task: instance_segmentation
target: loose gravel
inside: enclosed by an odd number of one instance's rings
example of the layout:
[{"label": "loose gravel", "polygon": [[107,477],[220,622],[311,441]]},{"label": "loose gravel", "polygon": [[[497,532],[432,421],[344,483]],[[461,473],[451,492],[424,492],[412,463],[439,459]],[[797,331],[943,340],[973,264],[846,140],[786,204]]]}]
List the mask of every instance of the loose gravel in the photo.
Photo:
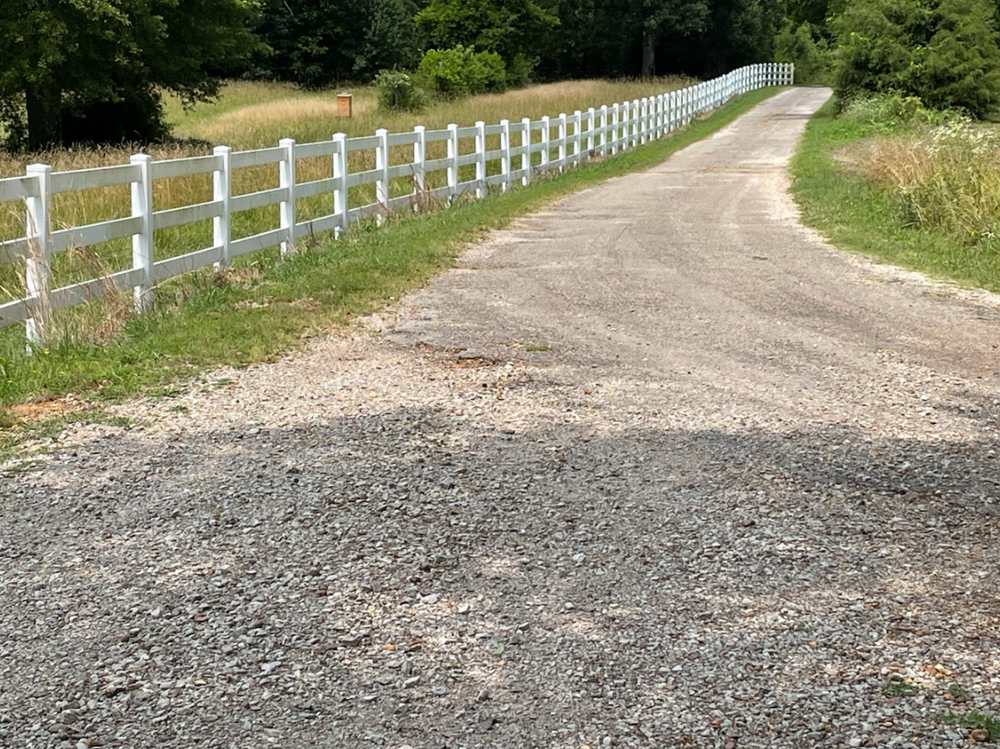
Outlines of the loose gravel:
[{"label": "loose gravel", "polygon": [[570,198],[470,251],[460,266],[357,335],[316,340],[277,364],[210,373],[176,397],[115,406],[130,423],[76,426],[46,444],[33,460],[0,467],[0,747],[385,747],[389,749],[677,747],[957,747],[988,738],[953,716],[1000,713],[999,502],[1000,304],[841,255],[795,224],[781,166],[824,91],[801,89],[779,95],[730,128],[652,170]]}]

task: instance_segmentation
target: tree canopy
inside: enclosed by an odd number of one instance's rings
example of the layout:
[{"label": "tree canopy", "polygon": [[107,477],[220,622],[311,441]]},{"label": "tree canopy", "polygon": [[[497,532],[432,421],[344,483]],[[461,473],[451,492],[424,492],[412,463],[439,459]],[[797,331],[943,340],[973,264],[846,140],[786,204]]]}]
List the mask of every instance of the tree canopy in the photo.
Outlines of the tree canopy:
[{"label": "tree canopy", "polygon": [[896,92],[917,97],[930,107],[961,109],[978,118],[994,114],[1000,102],[1000,49],[996,27],[996,6],[988,0],[861,0],[850,5],[836,20],[837,52],[835,87],[840,97],[847,98],[863,92]]},{"label": "tree canopy", "polygon": [[0,13],[0,114],[8,140],[21,140],[33,149],[65,142],[91,140],[122,139],[146,140],[161,133],[159,89],[173,90],[189,101],[207,98],[217,90],[217,74],[244,61],[256,43],[250,29],[257,8],[251,0],[27,0],[23,3],[3,3]]}]

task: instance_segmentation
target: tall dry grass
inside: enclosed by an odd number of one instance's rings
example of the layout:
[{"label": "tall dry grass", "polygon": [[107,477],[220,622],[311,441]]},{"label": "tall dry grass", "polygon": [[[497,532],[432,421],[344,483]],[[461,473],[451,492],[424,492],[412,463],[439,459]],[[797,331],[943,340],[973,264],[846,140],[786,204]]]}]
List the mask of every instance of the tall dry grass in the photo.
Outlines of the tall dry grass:
[{"label": "tall dry grass", "polygon": [[1000,138],[995,128],[958,119],[918,134],[875,138],[859,146],[851,160],[861,172],[894,195],[906,220],[921,228],[945,234],[968,245],[982,244],[992,246],[1000,233]]},{"label": "tall dry grass", "polygon": [[[178,142],[140,149],[157,160],[183,158],[211,153],[212,145],[227,145],[238,151],[272,146],[287,136],[301,143],[329,140],[335,131],[353,137],[372,134],[378,127],[401,133],[421,124],[430,129],[442,129],[452,122],[465,126],[481,120],[491,123],[565,113],[631,100],[680,88],[691,81],[675,77],[648,81],[575,81],[541,85],[504,93],[437,103],[421,113],[384,112],[377,109],[374,88],[354,90],[354,118],[344,119],[337,117],[336,92],[305,92],[287,84],[240,82],[228,83],[218,100],[185,111],[177,99],[166,98],[166,113]],[[130,216],[131,209],[129,186],[118,186],[54,195],[50,215],[55,230]],[[95,257],[109,273],[131,267],[131,242],[126,238],[57,255],[52,262],[51,284],[54,288],[94,277]],[[28,163],[44,163],[63,171],[126,163],[137,147],[62,149],[28,155],[0,154],[0,177],[20,175]],[[158,180],[152,186],[155,211],[208,201],[212,198],[211,174]],[[210,220],[156,232],[154,239],[157,261],[211,245]],[[237,195],[278,187],[278,165],[237,169],[233,175],[233,193]],[[277,205],[234,215],[232,229],[234,240],[274,228],[279,222]],[[24,295],[23,264],[0,262],[0,303]],[[24,235],[24,208],[20,203],[0,204],[0,241]],[[331,159],[315,158],[297,162],[297,181],[306,182],[332,176]],[[330,195],[298,200],[297,215],[303,221],[333,212]],[[349,168],[354,172],[375,168],[374,150],[350,154]],[[375,201],[373,185],[352,188],[349,203],[354,206]],[[396,179],[390,187],[390,198],[413,191],[412,179]],[[393,148],[391,164],[410,162],[412,148]],[[446,145],[442,142],[429,144],[428,159],[444,158]],[[429,188],[443,185],[444,173],[429,175]],[[472,152],[473,143],[463,141],[461,153]],[[494,136],[486,147],[497,149],[500,141]],[[463,171],[462,180],[471,178],[472,166]]]}]

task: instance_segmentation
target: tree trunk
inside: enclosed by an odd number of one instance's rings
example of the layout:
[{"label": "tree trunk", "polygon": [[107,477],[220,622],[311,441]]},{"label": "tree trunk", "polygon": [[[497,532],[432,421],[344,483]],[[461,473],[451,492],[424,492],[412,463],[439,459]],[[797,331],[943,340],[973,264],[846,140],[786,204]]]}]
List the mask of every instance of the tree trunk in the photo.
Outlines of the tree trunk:
[{"label": "tree trunk", "polygon": [[644,30],[642,40],[642,78],[650,78],[654,76],[656,71],[655,60],[655,38],[653,34]]},{"label": "tree trunk", "polygon": [[28,146],[30,151],[38,151],[61,144],[61,120],[58,104],[36,89],[30,88],[26,90],[26,110],[28,125]]}]

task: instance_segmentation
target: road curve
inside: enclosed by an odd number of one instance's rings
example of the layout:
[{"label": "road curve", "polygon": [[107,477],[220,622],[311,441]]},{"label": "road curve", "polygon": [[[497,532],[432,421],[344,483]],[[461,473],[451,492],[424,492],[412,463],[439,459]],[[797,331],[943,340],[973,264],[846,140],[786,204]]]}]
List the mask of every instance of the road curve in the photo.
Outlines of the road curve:
[{"label": "road curve", "polygon": [[492,236],[401,306],[376,334],[319,340],[277,364],[213,373],[174,399],[128,403],[119,409],[132,422],[75,427],[30,466],[0,468],[0,743],[12,747],[322,747],[576,749],[604,747],[835,748],[867,746],[955,747],[982,736],[942,715],[1000,711],[1000,502],[1000,325],[997,301],[847,256],[798,225],[785,167],[808,118],[830,92],[800,87],[780,93],[721,131],[652,169],[581,192]]}]

